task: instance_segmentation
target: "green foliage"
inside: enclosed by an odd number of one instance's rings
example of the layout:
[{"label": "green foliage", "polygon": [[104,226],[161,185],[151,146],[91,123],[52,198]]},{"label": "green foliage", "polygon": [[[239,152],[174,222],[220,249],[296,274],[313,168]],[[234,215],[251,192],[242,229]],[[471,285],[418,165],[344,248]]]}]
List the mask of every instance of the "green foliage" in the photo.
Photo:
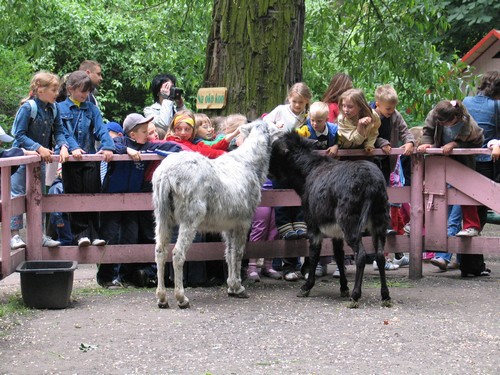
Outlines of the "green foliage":
[{"label": "green foliage", "polygon": [[12,50],[0,45],[0,67],[17,67],[14,69],[0,69],[0,124],[5,131],[9,132],[12,125],[14,116],[19,106],[20,100],[27,95],[29,88],[30,77],[32,73],[31,67],[22,53],[18,50]]},{"label": "green foliage", "polygon": [[400,97],[399,111],[412,114],[412,121],[416,123],[422,120],[435,103],[444,98],[456,98],[464,96],[459,88],[464,84],[463,66],[461,66],[456,55],[445,61],[433,42],[446,32],[449,26],[443,14],[442,4],[432,1],[371,0],[367,1],[321,1],[311,0],[306,2],[306,22],[304,52],[304,76],[319,100],[327,87],[331,77],[337,72],[346,72],[352,76],[356,87],[363,88],[368,99],[373,99],[374,91],[378,85],[389,83],[394,86]]},{"label": "green foliage", "polygon": [[500,2],[493,0],[445,0],[442,7],[446,10],[447,20],[451,26],[450,30],[440,39],[443,51],[451,54],[455,52],[462,56],[466,54],[470,49],[492,29],[498,28],[498,20],[500,13]]},{"label": "green foliage", "polygon": [[[83,59],[97,60],[102,64],[104,79],[98,98],[106,118],[120,121],[131,111],[142,112],[143,107],[153,102],[148,87],[155,74],[167,72],[175,74],[185,94],[189,108],[195,108],[195,94],[202,85],[206,56],[205,51],[211,24],[212,0],[88,0],[84,2],[75,0],[3,0],[0,4],[0,123],[9,128],[20,98],[26,94],[30,77],[35,70],[45,69],[61,75],[76,70]],[[303,51],[303,79],[311,87],[316,99],[320,99],[334,73],[341,71],[351,74],[356,86],[364,89],[370,99],[377,85],[392,83],[400,95],[400,111],[409,113],[408,121],[418,124],[434,103],[443,98],[458,98],[462,96],[460,89],[470,74],[460,65],[459,58],[496,25],[500,3],[490,0],[306,0],[306,15]],[[267,9],[269,1],[260,0],[263,9]],[[232,27],[245,28],[244,22]]]},{"label": "green foliage", "polygon": [[35,70],[46,69],[61,75],[78,69],[80,62],[86,59],[96,60],[102,64],[104,78],[98,98],[107,118],[120,121],[130,112],[140,112],[153,101],[148,90],[151,80],[156,74],[168,72],[178,76],[178,85],[184,89],[187,101],[194,102],[195,95],[202,81],[205,59],[204,51],[211,10],[209,2],[181,1],[166,1],[160,2],[124,0],[90,0],[83,2],[74,0],[18,1],[10,0],[7,4],[22,10],[24,22],[18,21],[17,14],[5,13],[0,18],[4,25],[11,25],[0,30],[0,38],[5,44],[22,50],[28,55]]}]

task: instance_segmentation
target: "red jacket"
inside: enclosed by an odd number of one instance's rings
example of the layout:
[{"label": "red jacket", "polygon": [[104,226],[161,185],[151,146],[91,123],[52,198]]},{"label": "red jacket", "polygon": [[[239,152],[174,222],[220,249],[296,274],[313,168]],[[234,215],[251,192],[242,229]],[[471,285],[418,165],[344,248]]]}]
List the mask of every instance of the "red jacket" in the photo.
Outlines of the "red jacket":
[{"label": "red jacket", "polygon": [[228,147],[229,147],[229,143],[224,138],[220,141],[210,146],[207,145],[202,142],[194,143],[188,140],[182,140],[177,137],[173,136],[168,136],[166,140],[170,142],[174,142],[179,144],[182,146],[186,146],[193,151],[198,152],[205,156],[209,158],[214,159],[221,155],[225,154]]}]

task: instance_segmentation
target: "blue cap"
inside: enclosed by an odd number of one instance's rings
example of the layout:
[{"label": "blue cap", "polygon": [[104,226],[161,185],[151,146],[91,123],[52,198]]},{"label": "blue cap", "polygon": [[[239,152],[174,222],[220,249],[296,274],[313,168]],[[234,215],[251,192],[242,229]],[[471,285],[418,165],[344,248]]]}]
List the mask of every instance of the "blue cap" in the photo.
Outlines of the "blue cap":
[{"label": "blue cap", "polygon": [[124,134],[124,131],[120,124],[119,124],[116,122],[109,122],[106,124],[107,126],[108,131],[112,131],[118,133]]}]

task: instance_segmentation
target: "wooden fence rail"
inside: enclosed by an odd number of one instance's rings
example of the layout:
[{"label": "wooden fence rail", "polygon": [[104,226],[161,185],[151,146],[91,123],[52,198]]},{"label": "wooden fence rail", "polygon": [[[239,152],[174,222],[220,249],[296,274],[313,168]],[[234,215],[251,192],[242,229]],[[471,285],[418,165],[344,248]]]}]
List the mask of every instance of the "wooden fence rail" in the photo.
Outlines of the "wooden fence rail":
[{"label": "wooden fence rail", "polygon": [[[75,260],[81,263],[109,263],[154,262],[154,245],[108,245],[104,247],[91,246],[84,248],[73,246],[64,246],[56,248],[41,247],[42,227],[42,213],[52,212],[127,211],[152,210],[151,193],[101,194],[79,194],[43,195],[41,191],[39,156],[25,156],[0,160],[1,176],[1,200],[0,205],[2,225],[1,268],[3,277],[9,275],[22,260]],[[448,157],[443,157],[441,149],[429,149],[426,157],[418,153],[412,156],[412,185],[408,187],[388,187],[389,200],[394,203],[411,203],[411,236],[388,236],[385,250],[391,253],[404,251],[410,254],[409,278],[416,279],[422,277],[422,251],[448,251],[455,253],[477,253],[488,254],[500,252],[500,237],[447,238],[446,234],[448,205],[459,204],[485,205],[500,213],[500,185],[467,168]],[[253,258],[268,257],[305,256],[309,253],[307,240],[285,241],[276,241],[248,242],[245,256]],[[26,212],[26,249],[10,251],[10,216]],[[291,190],[264,190],[260,206],[300,206],[300,198]],[[211,260],[223,258],[225,244],[217,242],[193,244],[186,260]],[[27,189],[26,196],[10,199],[10,168],[25,163],[27,167]],[[479,154],[490,153],[487,149],[455,149],[452,154]],[[322,255],[332,255],[331,240],[324,239]],[[362,150],[341,150],[339,155],[364,155]],[[374,252],[370,237],[364,237],[363,243],[368,252]],[[84,161],[99,161],[102,157],[94,155],[84,155]],[[144,155],[144,160],[156,160],[162,158],[155,155]],[[116,155],[113,160],[130,161],[129,157]],[[402,154],[402,149],[394,149],[392,154]],[[381,150],[375,150],[374,155],[382,155]],[[346,253],[352,252],[346,244]]]}]

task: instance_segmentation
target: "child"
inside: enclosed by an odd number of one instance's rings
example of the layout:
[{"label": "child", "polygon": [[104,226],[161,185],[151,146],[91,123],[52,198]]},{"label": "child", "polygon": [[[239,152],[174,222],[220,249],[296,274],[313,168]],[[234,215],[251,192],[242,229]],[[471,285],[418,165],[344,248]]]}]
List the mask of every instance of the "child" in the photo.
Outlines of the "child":
[{"label": "child", "polygon": [[[410,156],[413,152],[415,143],[415,139],[401,114],[396,109],[398,102],[398,96],[395,90],[392,86],[387,84],[377,88],[375,92],[375,112],[380,116],[381,124],[378,130],[379,134],[375,145],[383,150],[386,155],[390,155],[392,147],[400,147],[400,142],[403,143],[404,152],[403,155]],[[394,186],[403,186],[400,183],[404,178],[400,165],[399,158],[395,156],[385,156],[378,159],[382,171],[386,179],[387,185]],[[391,216],[391,222],[388,226],[387,235],[404,234],[403,228],[400,210],[401,205],[397,205],[391,204],[390,214]],[[409,258],[402,253],[395,253],[395,257],[393,263],[401,267],[409,264]],[[390,183],[391,173],[397,177],[396,185]],[[401,227],[397,226],[401,223]]]},{"label": "child", "polygon": [[[102,155],[105,162],[110,162],[115,147],[106,127],[103,122],[100,111],[94,104],[86,99],[93,88],[92,79],[83,71],[75,71],[68,76],[66,81],[67,99],[59,104],[63,124],[66,129],[71,153],[77,160],[81,160],[83,154],[96,154],[95,142],[100,140],[100,150],[96,153]],[[101,183],[100,172],[101,166],[99,161],[89,161],[85,162],[76,162],[64,164],[62,168],[63,186],[66,194],[97,193],[101,192]],[[90,245],[103,246],[107,243],[102,239],[96,237],[99,230],[99,212],[71,212],[70,216],[71,230],[79,247],[85,247]]]},{"label": "child", "polygon": [[225,153],[229,146],[229,142],[239,134],[239,128],[228,134],[220,141],[210,146],[195,140],[196,130],[196,125],[193,113],[187,109],[176,113],[173,118],[168,131],[166,139],[167,141],[174,142],[200,153],[212,159],[217,157]]},{"label": "child", "polygon": [[494,161],[498,161],[500,158],[500,140],[498,139],[493,139],[488,142],[487,147],[491,149],[492,150],[491,154],[493,162]]},{"label": "child", "polygon": [[336,156],[338,149],[338,144],[337,125],[327,121],[329,110],[329,108],[327,104],[323,102],[316,102],[311,105],[310,109],[309,118],[305,124],[296,131],[302,136],[311,139],[317,140],[316,147],[320,150],[326,150],[327,154],[332,156]]},{"label": "child", "polygon": [[[141,161],[141,152],[153,151],[157,149],[165,151],[178,152],[182,148],[170,142],[148,142],[148,128],[154,117],[145,118],[136,112],[127,116],[123,124],[123,130],[126,136],[114,138],[115,152],[119,154],[128,154],[134,162],[109,162],[102,189],[106,193],[142,192],[143,187],[144,175],[149,162]],[[130,211],[128,212],[102,212],[101,217],[101,236],[110,244],[126,244],[145,243],[140,237],[140,211]],[[139,286],[146,286],[155,275],[145,273],[141,264],[122,264],[118,266],[115,274],[115,266],[110,264],[100,264],[96,279],[100,285],[106,287],[110,282],[114,285],[118,285],[124,282],[129,282]]]},{"label": "child", "polygon": [[200,113],[196,113],[194,114],[196,130],[197,128],[196,137],[198,138],[205,144],[210,146],[217,143],[224,138],[224,134],[218,134],[216,135],[214,127],[210,119],[206,114]]},{"label": "child", "polygon": [[301,82],[295,84],[289,89],[287,99],[288,104],[279,105],[269,113],[264,116],[263,120],[270,124],[272,124],[288,132],[296,130],[306,122],[307,118],[307,112],[312,96],[311,91],[305,83]]},{"label": "child", "polygon": [[[483,143],[483,131],[471,117],[461,102],[457,100],[442,100],[428,114],[424,124],[422,139],[422,144],[417,147],[417,151],[421,153],[425,152],[429,147],[439,147],[443,149],[443,155],[449,155],[455,147],[464,148],[481,148]],[[480,222],[476,206],[462,205],[463,225],[463,229],[455,236],[471,237],[479,235],[480,227]],[[474,169],[475,165],[475,155],[458,155],[452,157],[463,164]]]},{"label": "child", "polygon": [[348,74],[342,73],[338,73],[333,76],[327,89],[323,96],[322,101],[328,104],[329,109],[328,120],[330,122],[336,122],[337,118],[339,114],[339,106],[338,104],[341,93],[342,94],[346,91],[353,88],[352,78]]},{"label": "child", "polygon": [[358,89],[349,89],[342,94],[339,101],[340,113],[338,120],[339,148],[344,149],[349,149],[364,148],[366,153],[371,153],[375,146],[375,142],[378,136],[378,130],[380,126],[380,119],[377,113],[371,109],[365,98],[363,91]]},{"label": "child", "polygon": [[[326,150],[328,155],[335,156],[338,151],[338,146],[337,125],[326,121],[329,114],[329,105],[323,102],[314,102],[310,107],[308,122],[296,131],[301,135],[301,136],[317,140],[316,146],[320,150]],[[321,256],[315,272],[317,277],[325,276],[327,273],[327,266],[332,260],[332,256]]]},{"label": "child", "polygon": [[[57,234],[57,240],[61,242],[61,245],[66,246],[72,246],[74,241],[71,229],[69,214],[65,212],[50,212],[50,222],[54,229]],[[59,163],[56,173],[56,177],[52,183],[48,191],[48,194],[64,194],[63,184],[62,179],[62,167]]]},{"label": "child", "polygon": [[[233,132],[242,125],[249,123],[247,117],[239,113],[235,114],[231,114],[226,117],[224,123],[223,130],[218,134],[229,134]],[[243,141],[239,135],[231,141],[227,151],[231,151],[238,147]]]},{"label": "child", "polygon": [[[263,120],[272,125],[289,132],[299,129],[307,120],[307,112],[312,96],[311,91],[305,83],[301,82],[295,84],[289,89],[287,98],[288,104],[279,105],[269,113],[263,117]],[[307,238],[307,228],[305,224],[301,207],[275,207],[275,219],[280,239],[293,240],[300,238]],[[299,276],[295,271],[300,265],[297,258],[283,258],[283,272],[285,281],[297,281]],[[289,189],[292,187],[280,180],[274,179],[272,181],[274,189]]]},{"label": "child", "polygon": [[[51,163],[54,152],[52,148],[54,140],[60,150],[59,157],[60,164],[69,159],[68,145],[65,130],[61,123],[61,118],[55,104],[59,88],[59,80],[56,75],[46,72],[37,72],[31,80],[29,96],[21,101],[21,105],[14,120],[12,131],[14,138],[13,146],[31,151],[36,151],[42,159],[41,168],[42,175],[41,182],[45,182],[45,163]],[[21,165],[11,177],[11,196],[15,197],[26,194],[26,165]],[[12,237],[10,243],[12,250],[27,247],[19,235],[19,231],[23,226],[22,214],[11,218],[10,226]],[[59,247],[60,243],[43,234],[42,246],[53,247]],[[42,184],[42,193],[44,188]]]}]

